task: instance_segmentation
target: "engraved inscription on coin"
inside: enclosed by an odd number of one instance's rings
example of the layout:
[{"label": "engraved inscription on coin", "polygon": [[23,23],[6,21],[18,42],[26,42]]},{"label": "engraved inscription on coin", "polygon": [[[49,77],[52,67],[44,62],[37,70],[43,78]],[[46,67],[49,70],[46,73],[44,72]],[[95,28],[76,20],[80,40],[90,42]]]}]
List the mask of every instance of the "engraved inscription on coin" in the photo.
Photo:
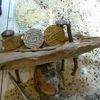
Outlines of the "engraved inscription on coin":
[{"label": "engraved inscription on coin", "polygon": [[54,25],[49,26],[45,31],[44,34],[44,39],[47,44],[51,46],[53,46],[57,44],[59,44],[63,42],[65,38],[65,35],[63,30],[60,26]]},{"label": "engraved inscription on coin", "polygon": [[41,31],[40,31],[36,29],[31,29],[27,31],[25,35],[24,33],[23,40],[25,44],[28,48],[36,49],[40,47],[43,43],[44,39],[42,34]]}]

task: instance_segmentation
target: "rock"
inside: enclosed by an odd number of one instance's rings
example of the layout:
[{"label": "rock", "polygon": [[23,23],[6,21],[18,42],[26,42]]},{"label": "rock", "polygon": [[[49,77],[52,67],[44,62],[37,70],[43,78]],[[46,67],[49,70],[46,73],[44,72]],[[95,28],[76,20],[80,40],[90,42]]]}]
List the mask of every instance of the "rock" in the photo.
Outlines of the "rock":
[{"label": "rock", "polygon": [[56,68],[56,63],[49,63],[47,64],[36,66],[36,67],[34,75],[35,83],[35,87],[36,91],[40,94],[41,99],[46,100],[55,100],[54,97],[55,99],[55,95],[59,93],[59,87],[61,87],[61,85],[63,82],[59,80],[62,80],[62,74],[60,77],[60,74],[59,74],[57,69],[59,68]]}]

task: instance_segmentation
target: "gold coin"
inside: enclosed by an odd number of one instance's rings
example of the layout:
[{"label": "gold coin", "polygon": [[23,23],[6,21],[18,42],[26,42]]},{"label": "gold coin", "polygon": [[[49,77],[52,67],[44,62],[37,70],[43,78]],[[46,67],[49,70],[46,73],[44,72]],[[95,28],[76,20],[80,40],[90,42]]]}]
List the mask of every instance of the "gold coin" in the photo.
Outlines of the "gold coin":
[{"label": "gold coin", "polygon": [[47,28],[44,33],[44,40],[48,45],[53,46],[57,44],[59,44],[63,42],[65,38],[65,34],[63,30],[60,26],[54,25],[52,25],[48,27]]}]

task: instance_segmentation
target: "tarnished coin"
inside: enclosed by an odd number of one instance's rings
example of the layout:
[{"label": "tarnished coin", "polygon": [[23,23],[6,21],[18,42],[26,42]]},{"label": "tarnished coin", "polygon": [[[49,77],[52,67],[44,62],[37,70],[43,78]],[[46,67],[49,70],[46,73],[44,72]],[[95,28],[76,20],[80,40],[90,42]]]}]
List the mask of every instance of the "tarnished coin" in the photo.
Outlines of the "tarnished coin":
[{"label": "tarnished coin", "polygon": [[25,35],[24,33],[23,40],[25,44],[28,48],[36,49],[40,47],[43,43],[44,39],[42,34],[41,31],[40,31],[36,29],[31,29],[27,31]]},{"label": "tarnished coin", "polygon": [[63,42],[65,38],[65,35],[63,30],[60,26],[54,25],[49,26],[45,31],[44,34],[44,39],[47,44],[51,46],[53,46],[57,44],[59,44]]}]

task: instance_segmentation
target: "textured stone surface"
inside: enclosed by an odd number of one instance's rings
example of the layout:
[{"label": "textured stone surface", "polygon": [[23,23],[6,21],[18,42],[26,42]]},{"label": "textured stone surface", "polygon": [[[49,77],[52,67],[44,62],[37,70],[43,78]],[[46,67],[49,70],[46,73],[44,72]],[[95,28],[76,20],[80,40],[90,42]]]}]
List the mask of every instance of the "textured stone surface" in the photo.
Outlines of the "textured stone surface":
[{"label": "textured stone surface", "polygon": [[36,91],[40,94],[41,99],[46,100],[51,100],[55,99],[55,95],[59,93],[60,86],[61,87],[63,86],[61,86],[63,83],[63,79],[62,81],[63,78],[61,74],[60,75],[57,67],[56,69],[56,63],[53,65],[49,63],[48,64],[40,65],[41,66],[36,66],[35,72],[34,75],[35,83],[35,87]]},{"label": "textured stone surface", "polygon": [[[19,85],[21,89],[28,99],[28,100],[32,100],[37,99],[35,100],[40,100],[40,98],[37,92],[35,91],[34,86],[34,77],[31,77],[28,81]],[[3,100],[22,100],[22,99],[16,89],[17,88],[14,88],[10,90],[5,93]]]},{"label": "textured stone surface", "polygon": [[44,8],[48,8],[49,6],[49,0],[34,0],[37,4]]}]

